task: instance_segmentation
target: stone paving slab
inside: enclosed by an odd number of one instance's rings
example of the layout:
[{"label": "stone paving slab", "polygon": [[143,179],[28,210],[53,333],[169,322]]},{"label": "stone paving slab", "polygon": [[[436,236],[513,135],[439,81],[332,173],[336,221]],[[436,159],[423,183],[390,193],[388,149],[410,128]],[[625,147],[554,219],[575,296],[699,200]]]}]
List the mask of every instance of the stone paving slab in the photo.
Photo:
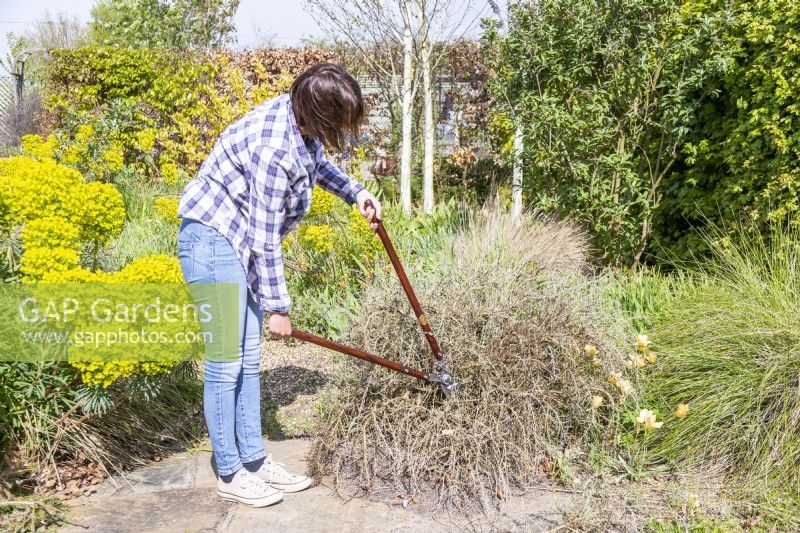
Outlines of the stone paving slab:
[{"label": "stone paving slab", "polygon": [[[70,501],[70,524],[61,531],[68,533],[97,531],[115,533],[184,532],[235,532],[244,531],[285,532],[409,532],[423,531],[427,533],[468,529],[475,531],[492,529],[499,530],[547,531],[560,522],[560,508],[570,501],[562,494],[544,491],[519,498],[513,498],[507,503],[510,513],[491,527],[482,520],[470,523],[462,517],[441,516],[436,519],[415,513],[400,506],[358,498],[343,500],[328,487],[320,485],[295,494],[286,494],[282,503],[258,509],[221,500],[216,495],[216,478],[211,467],[211,452],[201,451],[194,453],[183,453],[106,481],[95,494]],[[289,439],[281,441],[265,441],[266,448],[276,461],[283,462],[290,471],[305,472],[305,459],[309,446],[309,440]]]},{"label": "stone paving slab", "polygon": [[[394,532],[417,531],[421,527],[432,532],[445,530],[444,526],[398,507],[359,499],[346,501],[336,496],[329,487],[317,486],[297,494],[287,494],[283,502],[273,506],[257,509],[221,500],[215,495],[216,478],[211,467],[211,455],[208,451],[189,454],[181,454],[106,481],[95,494],[71,501],[70,524],[61,531],[68,533],[98,531],[120,533],[198,531],[295,531],[299,532],[380,531]],[[282,441],[267,441],[265,446],[274,459],[285,464],[288,469],[303,472],[307,469],[304,459],[309,447],[308,440],[291,439]]]}]

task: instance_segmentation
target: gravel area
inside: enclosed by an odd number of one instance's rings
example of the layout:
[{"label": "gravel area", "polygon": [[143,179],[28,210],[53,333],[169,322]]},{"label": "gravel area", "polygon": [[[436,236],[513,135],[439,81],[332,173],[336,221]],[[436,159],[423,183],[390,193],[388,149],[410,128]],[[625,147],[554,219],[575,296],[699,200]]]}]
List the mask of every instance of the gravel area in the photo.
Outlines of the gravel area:
[{"label": "gravel area", "polygon": [[282,438],[306,436],[312,432],[317,420],[318,405],[329,391],[331,379],[341,365],[341,356],[331,351],[312,344],[290,341],[286,342],[265,338],[262,344],[260,368],[262,375],[262,406],[264,433],[272,438]]}]

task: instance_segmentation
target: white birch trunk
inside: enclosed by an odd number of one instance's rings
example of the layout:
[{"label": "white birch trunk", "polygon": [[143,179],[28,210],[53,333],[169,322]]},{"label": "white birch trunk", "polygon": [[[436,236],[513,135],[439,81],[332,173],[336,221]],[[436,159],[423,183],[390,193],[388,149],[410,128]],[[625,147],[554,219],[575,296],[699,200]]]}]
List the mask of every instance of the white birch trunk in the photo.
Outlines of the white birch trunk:
[{"label": "white birch trunk", "polygon": [[432,212],[434,205],[433,171],[435,143],[435,129],[433,107],[433,90],[431,76],[430,47],[430,40],[423,44],[421,55],[423,86],[424,110],[424,151],[423,174],[423,209],[426,214]]},{"label": "white birch trunk", "polygon": [[404,17],[403,48],[403,85],[402,89],[401,128],[402,135],[401,142],[400,177],[400,200],[402,208],[406,213],[411,214],[411,167],[412,92],[413,70],[413,40],[411,28],[411,17],[410,6],[406,2],[406,17]]},{"label": "white birch trunk", "polygon": [[522,212],[522,194],[523,172],[522,164],[523,144],[523,130],[521,124],[516,127],[513,143],[513,162],[512,185],[512,217],[515,219],[519,218]]}]

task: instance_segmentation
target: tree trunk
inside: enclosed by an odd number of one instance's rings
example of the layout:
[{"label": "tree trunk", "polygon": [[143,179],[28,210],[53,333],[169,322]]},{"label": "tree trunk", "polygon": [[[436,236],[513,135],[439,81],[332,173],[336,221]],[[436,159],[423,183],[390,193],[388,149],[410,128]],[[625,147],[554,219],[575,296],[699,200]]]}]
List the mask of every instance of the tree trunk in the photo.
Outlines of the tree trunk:
[{"label": "tree trunk", "polygon": [[433,182],[435,139],[435,130],[433,106],[433,90],[431,80],[430,45],[430,40],[423,44],[421,54],[423,85],[424,109],[424,153],[423,176],[423,208],[425,213],[432,212],[434,205],[434,187]]},{"label": "tree trunk", "polygon": [[512,217],[515,219],[519,218],[522,212],[522,194],[523,172],[522,164],[523,148],[523,129],[521,125],[516,126],[513,144],[513,162],[512,185]]},{"label": "tree trunk", "polygon": [[403,46],[403,69],[402,106],[401,115],[402,127],[400,170],[400,200],[402,208],[407,214],[411,214],[411,175],[412,113],[413,49],[413,39],[411,29],[411,18],[410,7],[406,4],[407,15],[404,19]]}]

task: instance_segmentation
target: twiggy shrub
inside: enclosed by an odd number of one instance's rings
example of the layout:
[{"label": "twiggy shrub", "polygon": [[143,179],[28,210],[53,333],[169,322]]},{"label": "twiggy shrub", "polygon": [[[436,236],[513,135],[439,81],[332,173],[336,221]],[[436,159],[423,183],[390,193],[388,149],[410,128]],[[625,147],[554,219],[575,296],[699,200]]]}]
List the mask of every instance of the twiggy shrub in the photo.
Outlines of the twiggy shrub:
[{"label": "twiggy shrub", "polygon": [[[570,224],[524,218],[517,226],[506,215],[484,210],[435,261],[425,261],[426,270],[409,263],[410,276],[461,388],[454,397],[443,399],[434,386],[354,360],[346,366],[336,409],[331,409],[319,433],[312,464],[317,474],[334,474],[341,489],[360,487],[371,493],[398,492],[422,500],[467,506],[477,503],[489,508],[548,469],[555,455],[570,447],[613,437],[622,403],[635,401],[628,387],[624,397],[607,378],[611,371],[624,371],[631,331],[620,312],[605,306],[599,288],[586,276],[584,258],[587,239]],[[432,360],[425,340],[395,277],[383,273],[369,289],[350,333],[350,343],[421,369],[432,369]],[[593,396],[603,397],[602,405],[593,406]],[[587,344],[597,349],[587,357]]]}]

